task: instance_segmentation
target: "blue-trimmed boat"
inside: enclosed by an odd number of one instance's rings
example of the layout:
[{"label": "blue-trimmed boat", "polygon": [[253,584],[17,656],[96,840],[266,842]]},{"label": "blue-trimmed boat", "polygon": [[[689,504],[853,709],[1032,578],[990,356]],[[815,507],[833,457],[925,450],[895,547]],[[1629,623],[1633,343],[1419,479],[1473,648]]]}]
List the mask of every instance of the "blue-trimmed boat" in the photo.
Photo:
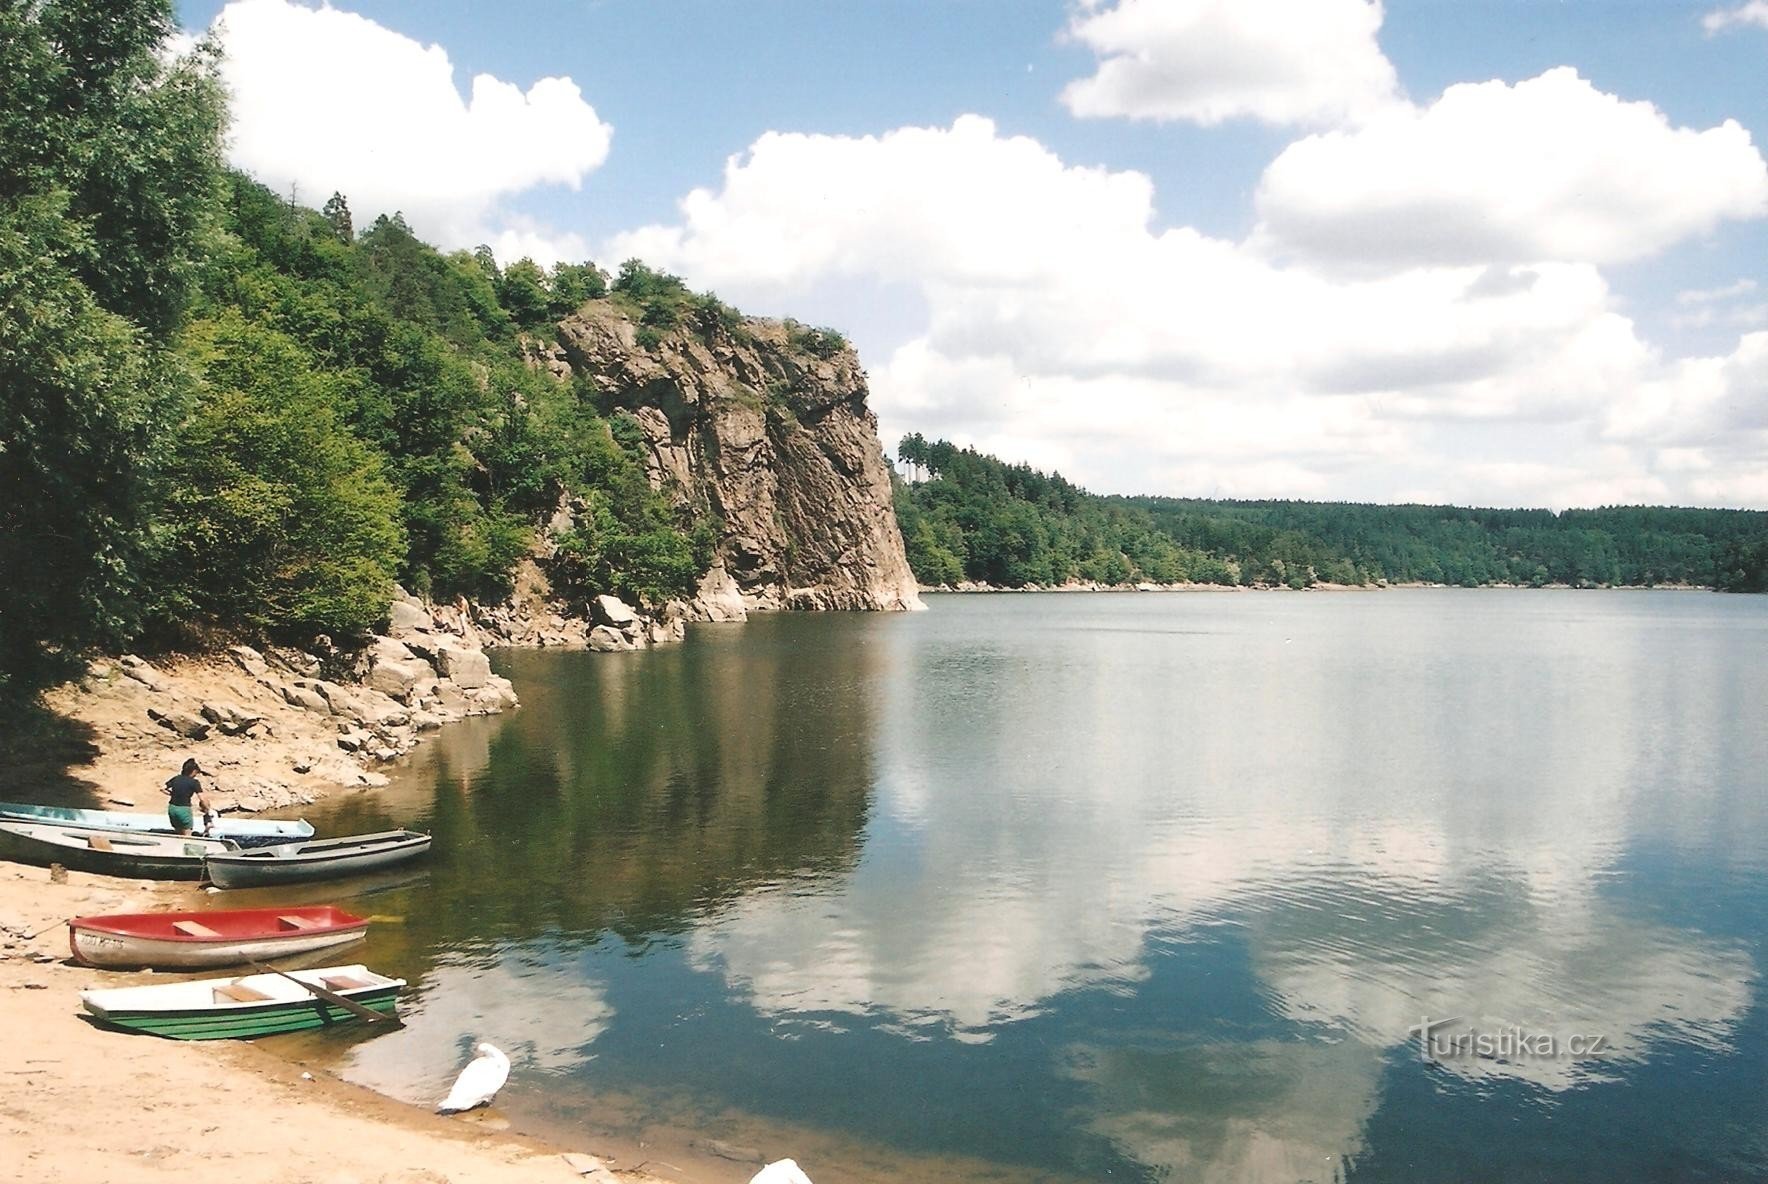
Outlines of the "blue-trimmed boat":
[{"label": "blue-trimmed boat", "polygon": [[[5,802],[0,802],[0,821],[16,821],[81,827],[96,830],[113,830],[165,834],[174,833],[166,813],[138,813]],[[246,847],[310,839],[316,831],[306,820],[282,820],[218,818],[212,837],[227,839]]]}]

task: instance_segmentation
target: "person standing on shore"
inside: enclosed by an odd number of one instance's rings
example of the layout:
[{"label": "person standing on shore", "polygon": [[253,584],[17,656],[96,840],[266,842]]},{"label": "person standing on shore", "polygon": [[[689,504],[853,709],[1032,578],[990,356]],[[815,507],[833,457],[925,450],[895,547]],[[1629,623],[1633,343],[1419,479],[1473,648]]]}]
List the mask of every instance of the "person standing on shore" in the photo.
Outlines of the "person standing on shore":
[{"label": "person standing on shore", "polygon": [[180,774],[168,780],[161,792],[170,798],[167,810],[169,820],[175,832],[180,835],[192,835],[194,820],[193,802],[202,812],[207,830],[214,811],[201,784],[193,774],[204,772],[194,758],[189,758],[184,763]]}]

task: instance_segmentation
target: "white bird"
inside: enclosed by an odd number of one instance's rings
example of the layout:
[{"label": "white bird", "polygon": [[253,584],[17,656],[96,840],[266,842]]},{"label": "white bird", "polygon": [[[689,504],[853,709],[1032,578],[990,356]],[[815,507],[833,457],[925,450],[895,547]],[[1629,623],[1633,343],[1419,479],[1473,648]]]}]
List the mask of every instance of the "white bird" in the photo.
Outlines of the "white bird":
[{"label": "white bird", "polygon": [[788,1158],[767,1164],[751,1178],[749,1184],[812,1184],[811,1180],[792,1159]]},{"label": "white bird", "polygon": [[507,1081],[510,1069],[510,1060],[502,1051],[489,1043],[481,1042],[474,1046],[476,1056],[459,1074],[447,1096],[437,1107],[437,1113],[447,1114],[465,1111],[489,1104]]}]

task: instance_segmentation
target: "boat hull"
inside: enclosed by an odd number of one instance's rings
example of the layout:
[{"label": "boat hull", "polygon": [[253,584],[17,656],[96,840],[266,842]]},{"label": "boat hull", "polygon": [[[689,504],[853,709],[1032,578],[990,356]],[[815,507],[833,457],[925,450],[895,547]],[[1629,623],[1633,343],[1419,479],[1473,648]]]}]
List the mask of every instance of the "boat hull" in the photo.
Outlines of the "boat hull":
[{"label": "boat hull", "polygon": [[[204,855],[227,849],[227,844],[216,840],[180,839],[175,836],[142,835],[140,846],[130,842],[136,837],[123,832],[0,822],[0,859],[40,866],[59,864],[72,870],[119,877],[170,880],[200,880],[205,875]],[[93,833],[103,837],[109,849],[84,844]],[[46,831],[64,841],[42,835]]]},{"label": "boat hull", "polygon": [[[139,813],[0,802],[0,820],[5,820],[73,826],[101,830],[116,830],[168,835],[175,833],[166,814]],[[304,820],[218,819],[213,837],[229,839],[245,847],[309,839],[315,833],[312,825]]]},{"label": "boat hull", "polygon": [[[359,1015],[277,981],[278,976],[259,975],[237,980],[221,979],[154,987],[81,992],[82,1006],[102,1023],[115,1028],[183,1040],[240,1039],[323,1028],[360,1021]],[[197,1006],[188,1005],[192,996],[221,985],[250,984],[298,993],[301,997]],[[340,989],[333,992],[380,1014],[396,1015],[397,996],[405,981],[370,975],[376,982],[357,989]],[[319,981],[338,971],[364,971],[358,967],[293,972],[294,977]]]},{"label": "boat hull", "polygon": [[[105,918],[76,918],[69,923],[70,949],[75,960],[90,966],[111,969],[205,969],[264,962],[343,946],[364,939],[369,922],[361,920],[316,931],[297,929],[251,935],[216,935],[212,938],[128,933],[105,927]],[[202,922],[204,914],[167,914]],[[278,910],[263,910],[270,915]]]},{"label": "boat hull", "polygon": [[227,889],[276,886],[344,877],[388,869],[422,857],[430,850],[431,836],[411,832],[387,832],[382,835],[359,836],[212,855],[207,861],[207,875],[215,886]]}]

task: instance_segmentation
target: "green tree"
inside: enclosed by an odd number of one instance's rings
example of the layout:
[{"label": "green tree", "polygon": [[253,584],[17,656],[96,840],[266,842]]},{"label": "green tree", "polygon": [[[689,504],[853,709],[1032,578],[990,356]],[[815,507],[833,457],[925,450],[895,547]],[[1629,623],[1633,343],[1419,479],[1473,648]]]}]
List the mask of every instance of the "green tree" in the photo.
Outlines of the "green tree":
[{"label": "green tree", "polygon": [[342,242],[348,244],[354,241],[353,221],[345,196],[340,192],[335,191],[323,207],[321,213],[330,224],[335,235]]},{"label": "green tree", "polygon": [[533,328],[545,322],[548,316],[548,296],[545,273],[532,259],[524,257],[504,268],[496,286],[498,299],[515,324],[523,328]]},{"label": "green tree", "polygon": [[194,324],[188,335],[188,351],[202,379],[202,396],[179,434],[170,465],[170,491],[157,530],[153,619],[161,635],[185,641],[212,631],[298,637],[361,634],[384,615],[405,546],[398,494],[384,475],[379,455],[349,433],[337,414],[336,384],[293,339],[228,312],[216,321]]},{"label": "green tree", "polygon": [[154,502],[154,466],[166,427],[180,415],[189,379],[169,347],[183,319],[200,250],[216,209],[224,109],[210,46],[170,63],[157,52],[174,28],[168,0],[45,0],[0,4],[0,393],[0,632],[0,689],[27,694],[55,675],[85,646],[126,637],[132,618],[145,520]]}]

